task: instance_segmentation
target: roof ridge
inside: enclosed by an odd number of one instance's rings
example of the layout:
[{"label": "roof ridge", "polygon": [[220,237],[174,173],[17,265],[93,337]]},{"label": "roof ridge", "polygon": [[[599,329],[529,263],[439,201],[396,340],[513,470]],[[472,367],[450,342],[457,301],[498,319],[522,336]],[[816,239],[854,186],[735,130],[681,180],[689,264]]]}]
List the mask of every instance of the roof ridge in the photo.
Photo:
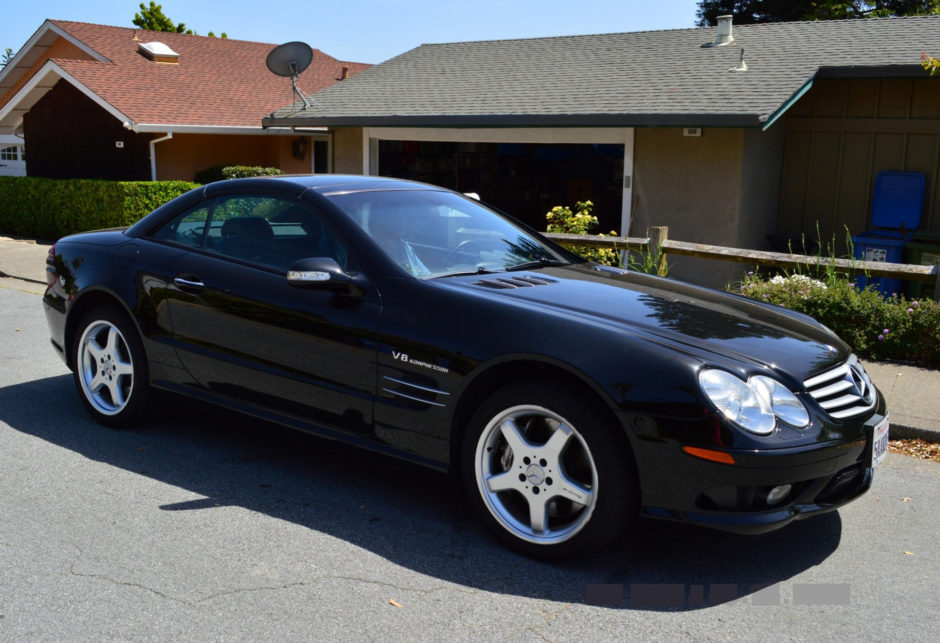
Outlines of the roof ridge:
[{"label": "roof ridge", "polygon": [[[272,43],[234,38],[211,37],[207,35],[157,31],[144,29],[134,26],[129,27],[68,20],[51,19],[47,21],[58,26],[77,38],[78,36],[67,29],[67,25],[78,25],[105,29],[154,34],[158,38],[162,35],[168,35],[172,38],[181,37],[195,37],[213,41],[224,41],[228,43],[238,43],[276,47],[278,43]],[[361,65],[372,65],[370,63],[348,60],[343,60],[336,58],[316,47],[310,47],[316,52],[327,58],[342,63],[349,63]]]},{"label": "roof ridge", "polygon": [[[632,36],[645,34],[677,33],[713,30],[717,28],[714,24],[704,26],[661,29],[650,29],[635,31],[621,31],[579,34],[568,34],[553,36],[545,36],[485,39],[435,43],[423,43],[414,48],[429,47],[437,47],[470,44],[482,44],[513,42],[557,41],[596,37],[619,36]],[[827,20],[805,20],[783,21],[760,23],[741,23],[733,24],[734,29],[771,29],[789,25],[812,25],[824,28],[831,25],[848,23],[863,24],[873,22],[927,20],[940,20],[940,15],[933,14],[929,15],[875,17],[863,18],[851,18]]]}]

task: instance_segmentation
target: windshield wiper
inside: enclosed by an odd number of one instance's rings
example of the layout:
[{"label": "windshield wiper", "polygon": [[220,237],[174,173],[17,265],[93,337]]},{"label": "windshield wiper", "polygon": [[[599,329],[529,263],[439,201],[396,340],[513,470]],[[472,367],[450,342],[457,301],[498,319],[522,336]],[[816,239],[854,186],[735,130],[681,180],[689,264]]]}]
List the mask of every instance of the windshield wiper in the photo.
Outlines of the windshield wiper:
[{"label": "windshield wiper", "polygon": [[535,260],[511,266],[504,269],[507,271],[517,271],[543,267],[565,265],[568,263],[560,260],[545,258],[547,257],[541,257]]},{"label": "windshield wiper", "polygon": [[445,277],[462,276],[477,275],[490,274],[493,272],[487,269],[482,266],[478,266],[476,269],[469,271],[461,271],[436,275],[430,278],[435,279]]}]

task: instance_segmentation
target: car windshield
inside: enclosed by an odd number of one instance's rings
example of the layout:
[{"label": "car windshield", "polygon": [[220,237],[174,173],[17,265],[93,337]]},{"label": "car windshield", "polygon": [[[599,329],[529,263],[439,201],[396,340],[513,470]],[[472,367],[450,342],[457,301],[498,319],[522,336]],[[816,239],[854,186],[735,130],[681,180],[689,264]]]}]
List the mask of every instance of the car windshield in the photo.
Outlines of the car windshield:
[{"label": "car windshield", "polygon": [[429,190],[392,190],[349,193],[330,195],[330,200],[362,227],[385,253],[412,275],[421,278],[431,278],[465,274],[475,274],[571,263],[573,259],[568,255],[560,253],[498,214],[475,201],[450,192]]}]

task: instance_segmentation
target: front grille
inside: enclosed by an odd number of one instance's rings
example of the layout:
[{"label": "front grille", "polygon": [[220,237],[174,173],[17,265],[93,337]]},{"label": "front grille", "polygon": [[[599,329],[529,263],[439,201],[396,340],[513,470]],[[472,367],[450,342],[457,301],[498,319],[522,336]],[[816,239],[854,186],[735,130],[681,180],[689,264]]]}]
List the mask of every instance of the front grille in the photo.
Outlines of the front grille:
[{"label": "front grille", "polygon": [[496,289],[512,289],[546,285],[557,283],[556,280],[540,277],[526,275],[522,276],[509,278],[485,279],[473,283],[476,285]]},{"label": "front grille", "polygon": [[805,380],[804,385],[809,393],[832,418],[843,419],[862,414],[874,407],[876,400],[875,390],[867,374],[854,354],[845,363],[824,373]]}]

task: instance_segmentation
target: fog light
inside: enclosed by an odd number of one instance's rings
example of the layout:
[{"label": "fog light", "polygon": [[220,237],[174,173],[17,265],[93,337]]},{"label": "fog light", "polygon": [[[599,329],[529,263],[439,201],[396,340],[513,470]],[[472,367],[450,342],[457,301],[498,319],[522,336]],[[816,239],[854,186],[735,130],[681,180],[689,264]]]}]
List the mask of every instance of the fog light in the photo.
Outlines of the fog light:
[{"label": "fog light", "polygon": [[793,485],[787,484],[781,485],[772,488],[767,494],[766,499],[766,503],[771,506],[776,505],[783,501],[791,491]]}]

